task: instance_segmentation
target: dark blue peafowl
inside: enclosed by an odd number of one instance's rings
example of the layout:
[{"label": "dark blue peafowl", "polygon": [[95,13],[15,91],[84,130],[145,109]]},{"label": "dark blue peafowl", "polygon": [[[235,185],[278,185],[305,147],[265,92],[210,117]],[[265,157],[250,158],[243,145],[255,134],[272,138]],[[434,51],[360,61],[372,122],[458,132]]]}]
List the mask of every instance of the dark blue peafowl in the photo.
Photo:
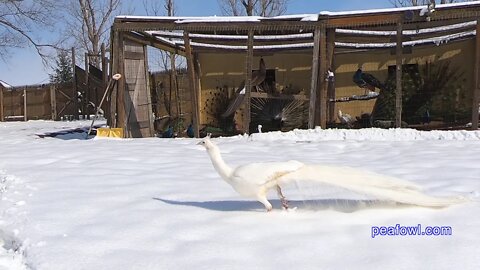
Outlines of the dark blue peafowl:
[{"label": "dark blue peafowl", "polygon": [[189,125],[187,128],[186,132],[188,137],[193,138],[194,136],[194,131],[193,126],[194,125],[190,124]]},{"label": "dark blue peafowl", "polygon": [[367,90],[368,91],[375,91],[375,88],[382,90],[385,88],[384,84],[382,83],[376,78],[372,75],[368,73],[364,73],[360,67],[355,73],[353,77],[353,82],[355,82],[360,88],[364,88],[365,90],[365,94],[368,94]]},{"label": "dark blue peafowl", "polygon": [[174,133],[173,128],[174,127],[170,126],[167,128],[168,129],[164,131],[162,135],[163,138],[172,138],[174,137]]}]

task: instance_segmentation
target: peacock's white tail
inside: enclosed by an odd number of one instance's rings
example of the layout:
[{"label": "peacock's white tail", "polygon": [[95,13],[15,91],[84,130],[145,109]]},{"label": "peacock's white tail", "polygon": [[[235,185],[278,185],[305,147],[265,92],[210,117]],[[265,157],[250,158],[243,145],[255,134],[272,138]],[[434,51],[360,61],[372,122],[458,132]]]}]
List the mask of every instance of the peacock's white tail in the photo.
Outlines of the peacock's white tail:
[{"label": "peacock's white tail", "polygon": [[348,167],[320,165],[305,165],[294,172],[282,177],[281,182],[286,183],[293,181],[313,181],[335,186],[356,192],[402,203],[430,207],[443,207],[468,201],[469,199],[461,196],[453,197],[436,197],[428,195],[422,192],[420,187],[410,182],[364,170]]}]

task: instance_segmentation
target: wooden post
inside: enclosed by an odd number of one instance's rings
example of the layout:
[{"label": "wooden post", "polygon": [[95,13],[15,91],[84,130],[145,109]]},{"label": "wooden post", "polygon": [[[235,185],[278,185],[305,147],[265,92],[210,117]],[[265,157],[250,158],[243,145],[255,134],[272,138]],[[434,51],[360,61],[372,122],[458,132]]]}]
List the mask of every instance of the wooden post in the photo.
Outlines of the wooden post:
[{"label": "wooden post", "polygon": [[51,117],[53,121],[57,120],[57,116],[56,99],[56,89],[55,85],[51,84],[50,87],[50,94],[51,112]]},{"label": "wooden post", "polygon": [[0,121],[3,122],[4,120],[4,102],[3,87],[0,87]]},{"label": "wooden post", "polygon": [[[200,64],[197,53],[193,53],[194,70],[195,80],[195,87],[197,95],[196,98],[197,102],[196,111],[197,109],[196,114],[198,115],[199,123],[201,123],[201,101],[202,101],[201,97],[201,93],[200,72]],[[176,86],[178,90],[178,82],[176,81]]]},{"label": "wooden post", "polygon": [[[118,62],[119,46],[120,46],[119,41],[118,32],[113,30],[111,32],[111,37],[110,68],[110,74],[112,75],[119,72]],[[118,94],[119,84],[117,83],[115,87],[112,89],[110,97],[110,114],[109,123],[110,127],[117,127],[117,112],[118,98],[117,100]],[[124,77],[124,74],[121,76]]]},{"label": "wooden post", "polygon": [[192,115],[192,119],[195,137],[199,138],[199,116],[197,113],[198,102],[197,98],[198,96],[196,87],[195,78],[194,62],[192,50],[190,43],[189,33],[186,30],[184,33],[184,40],[185,50],[187,62],[187,69],[189,80],[189,86],[191,90],[191,97],[192,101],[191,105]]},{"label": "wooden post", "polygon": [[24,115],[24,121],[27,121],[28,120],[27,113],[27,95],[26,86],[23,91],[23,95]]},{"label": "wooden post", "polygon": [[131,103],[128,104],[128,109],[126,102],[126,95],[130,94],[128,93],[126,85],[125,64],[125,44],[123,32],[116,32],[117,43],[117,47],[116,66],[117,73],[122,74],[122,78],[117,82],[117,89],[116,96],[117,100],[116,115],[116,127],[120,127],[124,128],[124,136],[128,136],[129,132],[128,127],[128,110],[130,109]]},{"label": "wooden post", "polygon": [[74,115],[74,119],[79,120],[79,115],[78,96],[77,82],[76,69],[75,49],[76,48],[72,47],[72,58],[71,56],[72,61],[73,81],[73,98]]},{"label": "wooden post", "polygon": [[245,69],[246,67],[245,90],[245,105],[244,110],[245,108],[244,115],[244,133],[249,134],[250,130],[249,131],[251,119],[251,100],[252,80],[253,58],[253,47],[254,31],[249,29],[248,34],[247,47],[246,64]]},{"label": "wooden post", "polygon": [[[170,75],[170,87],[172,90],[172,86],[175,90],[175,96],[176,112],[177,118],[180,117],[179,107],[179,94],[178,83],[175,81],[177,80],[176,76],[177,70],[176,72],[175,54],[173,53],[169,53],[170,61],[170,68],[171,66]],[[170,103],[170,111],[172,105]]]},{"label": "wooden post", "polygon": [[319,110],[319,124],[323,130],[326,128],[327,118],[327,90],[328,84],[327,79],[327,64],[328,66],[327,59],[327,42],[326,29],[325,24],[322,24],[320,34],[320,58],[318,79],[319,79]]},{"label": "wooden post", "polygon": [[402,34],[403,28],[402,21],[397,21],[396,48],[396,97],[395,101],[396,113],[395,125],[397,128],[401,128],[402,118],[402,76],[403,54],[402,56],[403,51]]},{"label": "wooden post", "polygon": [[309,110],[309,115],[308,128],[312,130],[315,126],[315,113],[317,94],[318,77],[319,69],[319,63],[320,43],[320,39],[321,31],[319,27],[317,27],[314,32],[314,46],[313,50],[312,69],[311,87],[310,91]]},{"label": "wooden post", "polygon": [[89,59],[87,51],[85,54],[85,86],[83,94],[82,107],[83,119],[87,119],[90,120],[90,115],[88,111],[89,97],[90,93],[89,88]]},{"label": "wooden post", "polygon": [[[329,100],[334,100],[336,95],[335,90],[335,78],[330,78],[327,76],[328,81],[327,94],[327,102],[328,114],[327,118],[329,122],[335,122],[336,115],[335,112],[335,103]],[[335,28],[327,29],[327,59],[328,67],[333,73],[335,70],[335,61],[334,57],[335,43]]]},{"label": "wooden post", "polygon": [[480,92],[480,19],[477,19],[476,32],[476,36],[475,41],[476,43],[475,48],[475,53],[474,76],[474,84],[472,96],[472,130],[478,130],[479,126],[479,114]]}]

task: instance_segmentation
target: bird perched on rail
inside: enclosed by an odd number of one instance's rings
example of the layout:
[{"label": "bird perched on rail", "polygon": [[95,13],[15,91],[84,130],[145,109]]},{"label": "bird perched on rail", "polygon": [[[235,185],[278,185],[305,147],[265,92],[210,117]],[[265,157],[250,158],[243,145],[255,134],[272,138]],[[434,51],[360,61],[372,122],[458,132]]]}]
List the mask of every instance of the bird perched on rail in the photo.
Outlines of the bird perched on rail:
[{"label": "bird perched on rail", "polygon": [[[227,110],[221,115],[224,119],[225,118],[233,114],[240,107],[243,102],[245,97],[246,89],[245,82],[243,82],[236,92],[236,96],[232,101],[227,108]],[[259,65],[259,69],[257,70],[252,71],[252,76],[251,83],[252,89],[255,88],[259,91],[259,85],[265,80],[266,76],[266,66],[264,61],[261,57]]]},{"label": "bird perched on rail", "polygon": [[266,197],[271,188],[276,190],[284,209],[289,209],[288,202],[282,192],[281,185],[287,184],[294,181],[312,181],[339,187],[356,192],[373,196],[397,202],[428,207],[442,207],[469,201],[463,197],[435,197],[424,194],[417,185],[395,178],[360,169],[342,166],[316,165],[307,165],[295,160],[280,162],[272,162],[252,163],[232,168],[223,160],[219,149],[208,136],[197,143],[205,148],[217,173],[242,196],[254,198],[265,206],[267,211],[271,211],[273,207]]},{"label": "bird perched on rail", "polygon": [[360,67],[355,73],[353,77],[353,82],[359,86],[360,88],[364,88],[365,90],[365,95],[367,95],[370,91],[375,92],[376,87],[377,88],[381,90],[385,88],[384,84],[382,83],[376,78],[371,74],[367,73],[364,73]]}]

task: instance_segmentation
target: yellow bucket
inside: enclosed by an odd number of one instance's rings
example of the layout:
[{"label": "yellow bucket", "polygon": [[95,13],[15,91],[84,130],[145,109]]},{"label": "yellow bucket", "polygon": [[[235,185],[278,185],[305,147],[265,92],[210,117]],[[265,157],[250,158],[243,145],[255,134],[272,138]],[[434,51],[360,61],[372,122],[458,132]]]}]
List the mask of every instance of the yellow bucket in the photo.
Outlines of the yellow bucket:
[{"label": "yellow bucket", "polygon": [[103,137],[122,138],[124,137],[123,130],[123,128],[98,128],[97,131],[97,135],[95,136]]}]

